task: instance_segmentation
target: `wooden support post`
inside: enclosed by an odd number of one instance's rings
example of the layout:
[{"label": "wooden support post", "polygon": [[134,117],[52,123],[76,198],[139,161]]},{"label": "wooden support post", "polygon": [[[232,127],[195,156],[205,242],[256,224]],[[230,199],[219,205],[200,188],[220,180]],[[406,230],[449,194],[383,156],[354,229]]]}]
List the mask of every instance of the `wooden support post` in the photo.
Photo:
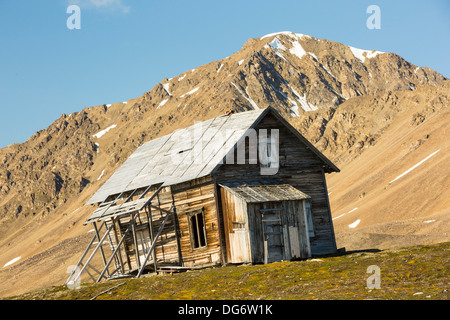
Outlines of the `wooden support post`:
[{"label": "wooden support post", "polygon": [[217,226],[219,237],[219,242],[221,261],[222,265],[224,265],[226,261],[226,250],[223,245],[224,244],[222,228],[222,224],[221,217],[223,217],[221,202],[219,196],[220,198],[220,191],[217,183],[216,178],[213,179],[214,187],[214,195],[216,208],[216,212]]},{"label": "wooden support post", "polygon": [[140,270],[141,265],[140,263],[138,246],[136,232],[136,226],[134,216],[133,214],[130,221],[132,224],[132,234],[134,243],[136,260],[138,270],[139,268]]},{"label": "wooden support post", "polygon": [[115,249],[111,257],[105,266],[105,268],[104,268],[96,282],[100,282],[102,278],[107,270],[115,255],[118,251],[126,236],[130,230],[131,224],[129,226],[122,237],[122,238]]},{"label": "wooden support post", "polygon": [[95,280],[94,276],[90,273],[88,269],[85,270],[85,271],[94,282]]},{"label": "wooden support post", "polygon": [[[147,206],[148,213],[149,217],[149,223],[150,237],[153,244],[154,238],[153,231],[153,227],[152,214],[150,206]],[[156,250],[153,250],[154,268],[155,273],[157,269],[157,261]]]},{"label": "wooden support post", "polygon": [[113,224],[113,228],[116,244],[117,242],[118,259],[118,263],[120,266],[120,267],[122,274],[125,272],[124,269],[124,265],[120,248],[120,244],[124,239],[124,237],[123,236],[119,243],[119,240],[116,227],[115,224],[118,219],[117,219],[113,217],[112,220]]},{"label": "wooden support post", "polygon": [[97,251],[101,246],[103,242],[109,233],[112,229],[112,226],[110,226],[107,230],[104,235],[96,246],[91,254],[83,267],[80,271],[75,280],[74,279],[75,284],[79,279],[80,278],[82,273],[86,268],[89,263],[90,262]]},{"label": "wooden support post", "polygon": [[[103,248],[104,247],[100,246],[100,250],[103,262],[106,267],[106,260]],[[98,230],[96,222],[93,223],[94,227],[97,237],[98,241],[100,241],[100,239],[99,230]],[[109,272],[107,269],[107,271],[109,277]],[[106,224],[106,221],[105,222]]]},{"label": "wooden support post", "polygon": [[183,265],[182,258],[181,248],[180,239],[180,233],[179,226],[178,217],[177,213],[174,199],[173,194],[171,189],[172,197],[173,215],[174,229],[176,238],[176,242],[178,257],[178,262],[181,267]]},{"label": "wooden support post", "polygon": [[[78,269],[79,266],[82,265],[82,262],[97,237],[97,235],[94,235],[91,240],[89,244],[84,252],[76,265],[76,266],[70,275],[66,282],[67,285]],[[99,232],[105,224],[105,222],[103,222],[98,229]]]},{"label": "wooden support post", "polygon": [[[144,270],[146,264],[151,254],[155,247],[157,240],[159,237],[161,233],[164,228],[166,222],[171,212],[163,209],[159,209],[167,213],[156,235],[151,247],[144,260],[143,266],[140,269],[137,275],[137,277],[140,277],[142,274]],[[172,208],[171,206],[170,210]]]}]

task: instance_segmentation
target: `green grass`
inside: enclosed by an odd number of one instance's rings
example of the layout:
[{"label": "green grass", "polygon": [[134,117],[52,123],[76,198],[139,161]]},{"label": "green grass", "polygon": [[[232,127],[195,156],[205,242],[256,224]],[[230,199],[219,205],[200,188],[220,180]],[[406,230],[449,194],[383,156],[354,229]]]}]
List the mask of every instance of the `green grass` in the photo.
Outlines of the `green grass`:
[{"label": "green grass", "polygon": [[[254,300],[263,299],[411,299],[449,300],[449,264],[450,242],[435,245],[386,250],[377,252],[356,252],[310,260],[289,262],[278,262],[265,265],[249,265],[218,267],[180,273],[160,275],[137,279],[125,279],[92,284],[83,284],[80,289],[70,290],[63,285],[10,298],[11,299],[90,299],[102,292],[119,284],[122,285],[97,297],[96,300],[109,299],[130,299],[134,300],[145,299],[237,299],[241,300],[248,299]],[[377,265],[381,271],[381,282],[380,289],[367,289],[367,279],[371,274],[366,273],[369,265]]]}]

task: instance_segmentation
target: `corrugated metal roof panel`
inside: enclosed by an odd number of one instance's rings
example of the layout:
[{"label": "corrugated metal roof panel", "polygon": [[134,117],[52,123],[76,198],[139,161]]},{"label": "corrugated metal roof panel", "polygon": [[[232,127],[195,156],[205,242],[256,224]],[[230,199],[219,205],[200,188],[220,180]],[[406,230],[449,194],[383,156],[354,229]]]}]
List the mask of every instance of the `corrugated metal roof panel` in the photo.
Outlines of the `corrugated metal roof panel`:
[{"label": "corrugated metal roof panel", "polygon": [[159,183],[170,185],[183,182],[208,175],[222,160],[225,155],[230,151],[243,135],[267,109],[261,109],[252,111],[238,113],[225,116],[221,116],[202,122],[197,123],[184,129],[177,130],[170,134],[148,142],[139,147],[109,179],[100,188],[86,204],[92,204],[104,201],[108,196],[145,187]]},{"label": "corrugated metal roof panel", "polygon": [[271,181],[258,180],[250,182],[244,182],[240,181],[232,182],[220,183],[221,186],[238,197],[249,203],[256,203],[274,201],[299,200],[310,199],[310,196],[290,185],[279,181]]},{"label": "corrugated metal roof panel", "polygon": [[168,186],[213,174],[222,163],[227,154],[234,150],[234,147],[246,133],[246,131],[253,127],[271,110],[275,116],[319,157],[326,165],[329,171],[340,171],[334,165],[273,109],[267,108],[216,117],[173,132],[167,135],[148,142],[139,147],[123,164],[98,190],[86,204],[100,203],[110,196],[152,185],[161,184]]}]

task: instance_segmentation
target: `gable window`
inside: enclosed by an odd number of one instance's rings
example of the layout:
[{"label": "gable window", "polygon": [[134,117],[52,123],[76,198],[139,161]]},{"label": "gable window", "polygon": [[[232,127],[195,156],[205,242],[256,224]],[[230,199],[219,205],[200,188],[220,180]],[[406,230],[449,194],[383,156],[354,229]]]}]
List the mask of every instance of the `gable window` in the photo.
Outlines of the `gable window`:
[{"label": "gable window", "polygon": [[271,129],[269,134],[266,129],[260,129],[259,142],[259,156],[261,172],[264,175],[276,174],[278,172],[279,164],[279,129]]},{"label": "gable window", "polygon": [[266,143],[265,146],[263,145],[261,153],[261,156],[263,160],[261,164],[261,167],[266,168],[270,168],[271,166],[271,161],[270,163],[271,158],[271,154],[272,152],[271,148],[272,146],[271,141],[271,137],[269,134],[266,139]]},{"label": "gable window", "polygon": [[206,232],[204,220],[204,212],[203,208],[198,210],[192,211],[187,213],[189,224],[190,231],[191,247],[194,249],[204,247],[206,246]]}]

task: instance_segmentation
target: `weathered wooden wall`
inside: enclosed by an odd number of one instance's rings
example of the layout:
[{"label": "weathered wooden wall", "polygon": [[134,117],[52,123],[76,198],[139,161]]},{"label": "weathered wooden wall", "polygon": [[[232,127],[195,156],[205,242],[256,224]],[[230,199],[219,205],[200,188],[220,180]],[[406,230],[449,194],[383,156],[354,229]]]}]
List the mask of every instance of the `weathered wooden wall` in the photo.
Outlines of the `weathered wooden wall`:
[{"label": "weathered wooden wall", "polygon": [[[268,247],[268,238],[278,236],[276,235],[266,235],[266,230],[270,233],[278,232],[280,237],[280,243],[282,246],[278,260],[288,260],[311,257],[311,253],[307,230],[307,224],[303,208],[303,202],[308,200],[293,200],[289,201],[258,203],[252,203],[248,205],[248,215],[253,263],[272,262],[265,256],[271,256],[278,249]],[[280,219],[280,221],[274,221],[273,224],[266,223],[272,219]],[[271,229],[264,230],[269,227]],[[271,254],[270,250],[274,250]]]},{"label": "weathered wooden wall", "polygon": [[252,261],[250,244],[249,229],[247,210],[247,203],[229,192],[223,188],[220,188],[221,201],[222,207],[224,231],[224,237],[226,245],[226,261],[230,263],[251,263]]},{"label": "weathered wooden wall", "polygon": [[[155,248],[156,252],[157,261],[175,265],[179,263],[178,247],[176,235],[176,218],[174,214],[170,214],[162,232],[158,240]],[[153,206],[161,207],[162,209],[169,210],[172,205],[172,196],[170,188],[168,187],[162,190],[152,202]],[[155,237],[162,223],[166,213],[160,210],[154,208],[150,208],[152,220],[152,232]]]},{"label": "weathered wooden wall", "polygon": [[[311,197],[311,203],[314,231],[314,236],[310,238],[311,251],[313,255],[332,253],[337,252],[334,233],[328,201],[328,194],[324,180],[321,159],[308,148],[287,128],[277,119],[273,115],[269,114],[257,125],[256,130],[263,129],[279,129],[279,157],[280,167],[277,173],[271,177],[278,178],[293,186]],[[261,177],[260,164],[227,164],[225,163],[213,174],[217,182]]]},{"label": "weathered wooden wall", "polygon": [[[148,252],[152,242],[152,237],[156,235],[166,215],[163,211],[152,208],[148,210],[142,210],[134,217],[136,240],[132,232],[126,236],[124,247],[120,251],[120,259],[131,269],[136,269],[138,266],[135,248],[135,240],[137,243],[138,255],[141,263],[143,263],[145,258],[145,253]],[[178,248],[176,236],[176,232],[175,216],[170,214],[155,247],[156,257],[158,263],[177,265],[179,264]],[[157,206],[168,211],[172,204],[172,198],[170,188],[164,188],[151,202],[152,206]],[[113,238],[115,245],[122,236],[130,223],[131,215],[120,217],[115,222],[117,237]],[[154,253],[149,259],[149,263],[154,260]],[[150,225],[148,216],[152,217]]]},{"label": "weathered wooden wall", "polygon": [[[178,233],[183,266],[198,266],[218,264],[221,263],[220,241],[219,230],[219,222],[217,218],[216,201],[214,191],[214,183],[210,176],[205,178],[195,179],[187,182],[172,186],[173,201],[176,207],[178,224]],[[191,238],[188,216],[191,211],[203,208],[206,234],[206,247],[193,248]]]},{"label": "weathered wooden wall", "polygon": [[[221,263],[219,228],[216,207],[216,199],[214,193],[214,183],[211,177],[206,177],[164,188],[151,202],[150,214],[152,219],[150,225],[148,224],[147,213],[143,210],[136,217],[137,242],[140,260],[144,260],[143,249],[148,250],[151,243],[150,239],[156,235],[166,215],[165,211],[159,210],[153,207],[174,211],[174,214],[170,214],[155,247],[157,264],[192,266],[207,266]],[[189,227],[188,213],[203,208],[206,236],[206,246],[198,248],[193,248],[191,231]],[[121,258],[126,264],[130,265],[132,269],[137,268],[136,255],[133,235],[129,234],[125,241],[126,255],[124,249]],[[130,216],[120,218],[120,236],[125,231],[130,221]],[[150,258],[149,263],[153,261],[153,253]]]}]

